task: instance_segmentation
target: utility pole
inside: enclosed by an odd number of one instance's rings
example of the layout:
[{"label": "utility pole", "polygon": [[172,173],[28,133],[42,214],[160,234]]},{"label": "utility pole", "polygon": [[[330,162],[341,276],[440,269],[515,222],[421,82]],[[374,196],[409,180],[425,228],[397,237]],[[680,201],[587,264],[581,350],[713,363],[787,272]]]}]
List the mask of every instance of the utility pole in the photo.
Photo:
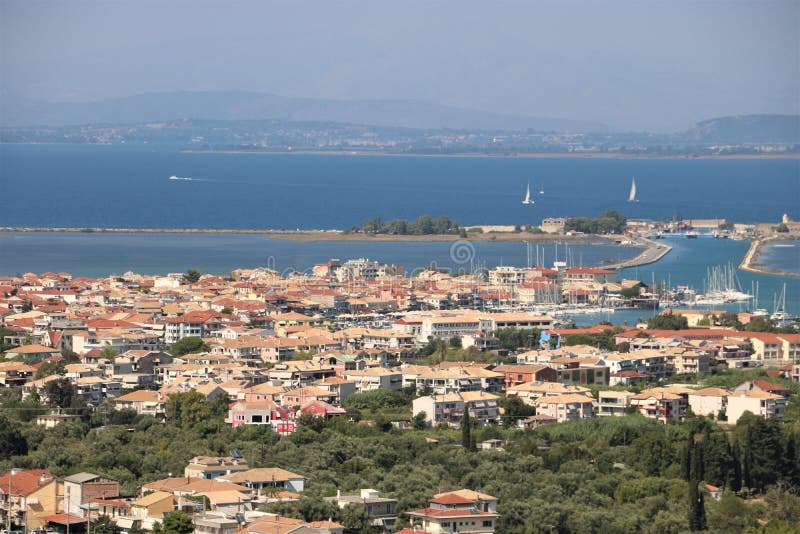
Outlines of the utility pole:
[{"label": "utility pole", "polygon": [[70,534],[70,519],[69,510],[70,492],[70,488],[66,486],[65,490],[66,502],[66,511],[65,509],[66,515],[66,534]]},{"label": "utility pole", "polygon": [[8,501],[7,524],[7,530],[11,531],[11,501],[12,485],[12,481],[14,473],[13,467],[9,472],[9,483],[7,499]]}]

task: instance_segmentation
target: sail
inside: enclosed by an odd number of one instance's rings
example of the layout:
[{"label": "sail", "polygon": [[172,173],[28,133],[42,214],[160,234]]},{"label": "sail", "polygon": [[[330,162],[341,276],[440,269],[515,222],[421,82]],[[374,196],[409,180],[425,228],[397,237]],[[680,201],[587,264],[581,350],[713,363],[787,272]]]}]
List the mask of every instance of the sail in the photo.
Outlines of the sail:
[{"label": "sail", "polygon": [[636,200],[636,187],[635,178],[633,178],[630,192],[628,201],[631,202],[635,202]]},{"label": "sail", "polygon": [[528,184],[525,197],[523,201],[523,204],[529,204],[533,203],[533,202],[530,197],[530,183],[528,183]]}]

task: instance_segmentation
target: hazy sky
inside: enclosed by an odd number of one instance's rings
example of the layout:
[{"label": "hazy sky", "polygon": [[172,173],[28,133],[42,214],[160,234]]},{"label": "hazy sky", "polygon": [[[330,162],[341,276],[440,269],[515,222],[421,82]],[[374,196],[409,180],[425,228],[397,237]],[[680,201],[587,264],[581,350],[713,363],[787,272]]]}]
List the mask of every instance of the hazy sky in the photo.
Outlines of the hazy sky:
[{"label": "hazy sky", "polygon": [[733,114],[800,112],[800,1],[582,1],[525,2],[423,1],[271,2],[145,1],[125,2],[0,0],[0,88],[5,92],[45,100],[88,100],[170,90],[249,90],[291,96],[349,99],[419,99],[451,105],[514,114],[596,120],[621,129],[678,130],[704,118]]}]

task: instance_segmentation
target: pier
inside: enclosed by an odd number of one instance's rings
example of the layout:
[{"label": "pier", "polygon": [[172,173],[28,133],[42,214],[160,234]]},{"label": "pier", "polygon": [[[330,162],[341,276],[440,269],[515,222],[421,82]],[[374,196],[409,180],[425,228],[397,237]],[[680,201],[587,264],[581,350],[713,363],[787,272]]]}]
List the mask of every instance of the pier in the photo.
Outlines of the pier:
[{"label": "pier", "polygon": [[619,270],[621,269],[646,265],[654,263],[661,259],[672,250],[672,247],[663,243],[658,243],[652,240],[643,237],[635,238],[635,245],[645,247],[642,253],[631,259],[623,261],[611,263],[603,265],[603,268]]}]

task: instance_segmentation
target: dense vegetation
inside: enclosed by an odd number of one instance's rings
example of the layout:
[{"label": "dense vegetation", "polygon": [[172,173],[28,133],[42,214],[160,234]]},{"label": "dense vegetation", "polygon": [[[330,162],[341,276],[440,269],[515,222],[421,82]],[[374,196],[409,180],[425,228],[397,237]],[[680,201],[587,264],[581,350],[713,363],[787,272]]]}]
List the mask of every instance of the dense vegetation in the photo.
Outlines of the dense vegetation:
[{"label": "dense vegetation", "polygon": [[[307,476],[311,482],[299,503],[270,505],[271,510],[309,520],[338,519],[356,531],[368,532],[361,508],[335,509],[321,498],[341,490],[349,493],[368,486],[399,500],[400,511],[421,507],[434,493],[463,487],[478,488],[499,498],[500,532],[682,532],[701,521],[715,532],[760,532],[762,522],[769,532],[788,532],[800,522],[799,413],[793,405],[784,424],[746,416],[729,430],[707,419],[690,416],[685,423],[665,425],[635,415],[547,425],[531,431],[471,424],[470,433],[442,428],[399,430],[385,422],[400,412],[409,418],[411,391],[394,393],[374,392],[352,396],[345,407],[352,413],[369,414],[375,424],[349,423],[345,418],[326,422],[310,419],[292,436],[282,437],[267,429],[255,427],[230,428],[224,424],[223,398],[207,402],[192,392],[171,397],[167,425],[128,411],[113,411],[108,404],[77,422],[46,431],[28,420],[35,411],[32,402],[26,409],[16,393],[3,393],[0,421],[0,472],[13,468],[48,468],[58,477],[85,470],[117,478],[127,496],[135,494],[142,483],[180,473],[192,456],[242,450],[251,466],[278,466]],[[506,441],[506,451],[470,451],[473,443],[494,438]],[[528,415],[530,408],[503,398],[507,417]],[[705,482],[725,489],[720,502],[702,496]],[[728,377],[736,383],[756,375],[741,371]],[[759,496],[758,500],[734,497],[736,490],[742,496]],[[700,488],[692,501],[692,484]],[[698,515],[697,501],[702,504],[703,518]]]},{"label": "dense vegetation", "polygon": [[624,233],[628,219],[623,215],[614,210],[608,210],[599,217],[595,219],[584,217],[569,218],[565,223],[565,231],[579,232],[587,234],[620,234]]},{"label": "dense vegetation", "polygon": [[411,222],[404,219],[397,219],[389,221],[383,221],[380,216],[365,221],[361,227],[353,227],[348,232],[361,232],[367,234],[413,235],[425,235],[446,234],[467,236],[464,229],[460,228],[457,222],[450,219],[447,215],[442,215],[434,219],[429,215],[421,215]]}]

